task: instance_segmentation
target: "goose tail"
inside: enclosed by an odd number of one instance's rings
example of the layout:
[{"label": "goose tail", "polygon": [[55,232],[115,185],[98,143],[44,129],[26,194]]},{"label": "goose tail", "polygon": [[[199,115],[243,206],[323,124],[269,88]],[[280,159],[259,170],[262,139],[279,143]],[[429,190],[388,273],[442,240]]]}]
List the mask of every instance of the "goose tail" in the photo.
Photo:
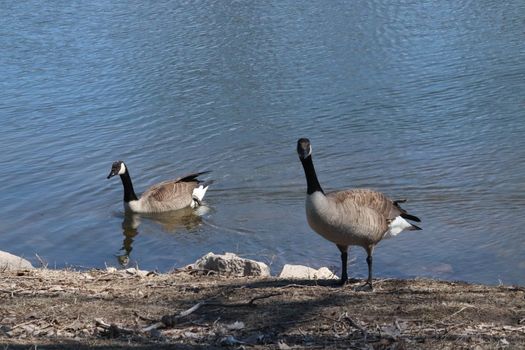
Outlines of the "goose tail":
[{"label": "goose tail", "polygon": [[418,230],[422,230],[422,228],[416,225],[412,224],[411,225],[411,226],[406,229],[410,231]]},{"label": "goose tail", "polygon": [[407,213],[407,211],[400,207],[399,203],[403,203],[407,202],[407,199],[400,199],[398,200],[394,200],[393,203],[396,208],[401,212],[400,216],[405,219],[406,219],[417,222],[421,222],[420,218],[417,218],[419,217]]},{"label": "goose tail", "polygon": [[406,219],[417,222],[421,222],[421,220],[417,217],[413,215],[409,214],[405,212],[406,213],[401,213],[400,216]]},{"label": "goose tail", "polygon": [[192,197],[195,202],[196,206],[200,206],[205,195],[209,187],[213,182],[213,180],[211,180],[199,184],[199,186],[195,188],[194,189],[192,193]]}]

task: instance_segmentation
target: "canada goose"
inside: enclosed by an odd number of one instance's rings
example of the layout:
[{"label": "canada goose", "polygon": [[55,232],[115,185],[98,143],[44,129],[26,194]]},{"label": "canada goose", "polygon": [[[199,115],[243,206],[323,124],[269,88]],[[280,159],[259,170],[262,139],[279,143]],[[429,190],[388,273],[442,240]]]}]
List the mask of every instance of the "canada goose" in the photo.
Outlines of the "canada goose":
[{"label": "canada goose", "polygon": [[154,185],[149,188],[138,198],[134,191],[128,168],[123,161],[117,161],[112,164],[111,171],[107,177],[108,179],[119,174],[124,188],[124,204],[126,209],[138,213],[156,213],[176,210],[188,207],[195,208],[200,205],[211,181],[203,183],[197,179],[198,176],[208,173],[209,171],[190,174],[176,179],[167,181]]},{"label": "canada goose", "polygon": [[392,201],[382,193],[366,189],[357,189],[337,191],[325,194],[318,181],[312,160],[312,147],[309,140],[305,138],[300,138],[297,144],[297,151],[304,170],[307,182],[306,212],[307,220],[311,228],[326,239],[336,244],[341,253],[342,268],[341,283],[343,284],[348,280],[347,269],[348,246],[355,245],[363,247],[367,253],[368,275],[367,284],[372,290],[372,256],[375,245],[383,239],[395,236],[404,230],[422,230],[417,226],[410,223],[404,219],[420,222],[419,218],[409,214],[398,205],[405,200]]}]

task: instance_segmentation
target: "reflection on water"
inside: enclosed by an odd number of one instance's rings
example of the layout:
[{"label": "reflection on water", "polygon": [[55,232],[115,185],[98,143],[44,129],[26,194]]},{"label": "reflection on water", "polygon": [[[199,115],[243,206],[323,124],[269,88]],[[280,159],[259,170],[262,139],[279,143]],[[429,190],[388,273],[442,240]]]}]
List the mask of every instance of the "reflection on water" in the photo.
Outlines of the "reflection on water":
[{"label": "reflection on water", "polygon": [[122,228],[124,237],[122,247],[121,249],[122,253],[116,255],[119,263],[121,266],[126,267],[129,263],[130,255],[133,248],[132,246],[134,239],[138,234],[138,227],[140,224],[140,219],[139,215],[128,211],[126,211],[124,215],[124,219],[122,223]]},{"label": "reflection on water", "polygon": [[202,217],[209,211],[209,207],[203,205],[195,209],[189,208],[185,208],[175,211],[160,213],[139,214],[129,211],[125,211],[122,223],[123,239],[121,253],[116,255],[118,262],[122,267],[126,267],[130,261],[130,256],[133,249],[133,243],[139,232],[139,227],[143,219],[152,222],[153,222],[161,227],[163,231],[171,233],[186,232],[194,231],[198,226],[202,225],[203,220]]}]

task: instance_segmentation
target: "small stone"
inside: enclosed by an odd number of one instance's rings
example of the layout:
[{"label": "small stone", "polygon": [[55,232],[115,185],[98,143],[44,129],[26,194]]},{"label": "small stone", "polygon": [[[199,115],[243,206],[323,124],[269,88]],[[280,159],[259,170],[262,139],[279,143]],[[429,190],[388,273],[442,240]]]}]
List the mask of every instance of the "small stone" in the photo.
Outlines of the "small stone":
[{"label": "small stone", "polygon": [[191,332],[188,331],[183,333],[183,336],[188,339],[199,339],[202,337],[198,334],[193,332]]},{"label": "small stone", "polygon": [[49,288],[49,291],[52,292],[60,292],[65,290],[60,286],[53,286]]},{"label": "small stone", "polygon": [[144,277],[148,275],[149,273],[149,271],[141,270],[134,268],[129,268],[124,270],[127,273],[131,275],[136,275],[140,277]]},{"label": "small stone", "polygon": [[278,278],[289,279],[338,279],[338,277],[326,267],[323,267],[317,270],[306,266],[286,264],[280,274]]},{"label": "small stone", "polygon": [[244,323],[240,321],[237,321],[233,323],[225,326],[229,330],[241,330],[245,328],[245,324]]},{"label": "small stone", "polygon": [[279,340],[278,345],[279,350],[287,350],[292,349],[291,347],[284,342]]},{"label": "small stone", "polygon": [[258,276],[265,277],[270,276],[270,268],[264,263],[248,259],[242,258],[232,253],[226,253],[223,255],[218,255],[210,252],[196,261],[193,265],[193,269],[202,270],[213,271],[223,275],[227,275],[240,277],[247,276]]}]

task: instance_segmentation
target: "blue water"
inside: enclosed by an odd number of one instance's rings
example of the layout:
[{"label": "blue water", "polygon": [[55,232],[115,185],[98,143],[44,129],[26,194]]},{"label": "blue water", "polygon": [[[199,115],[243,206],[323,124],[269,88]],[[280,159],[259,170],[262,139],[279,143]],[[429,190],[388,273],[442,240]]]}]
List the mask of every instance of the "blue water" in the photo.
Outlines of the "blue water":
[{"label": "blue water", "polygon": [[[33,1],[0,3],[2,22],[0,29],[0,151],[0,249],[26,257],[38,266],[40,258],[52,267],[136,266],[166,271],[192,262],[207,252],[230,252],[267,262],[276,274],[286,262],[340,270],[339,252],[333,244],[316,235],[306,224],[304,211],[305,179],[295,151],[296,139],[307,136],[313,143],[317,173],[325,190],[370,186],[395,198],[408,198],[405,208],[423,219],[423,231],[405,233],[379,244],[375,252],[375,277],[430,277],[488,283],[525,284],[525,44],[524,35],[525,2],[519,0],[500,2],[474,1],[437,2],[431,1],[335,1],[323,3],[228,1],[163,1],[151,2],[107,1]],[[105,179],[114,160],[125,159],[139,194],[151,184],[196,171],[213,170],[209,177],[215,180],[206,197],[207,211],[198,215],[186,212],[160,218],[131,218],[124,215],[119,178]],[[350,276],[366,277],[365,254],[359,247],[350,250]]]}]

